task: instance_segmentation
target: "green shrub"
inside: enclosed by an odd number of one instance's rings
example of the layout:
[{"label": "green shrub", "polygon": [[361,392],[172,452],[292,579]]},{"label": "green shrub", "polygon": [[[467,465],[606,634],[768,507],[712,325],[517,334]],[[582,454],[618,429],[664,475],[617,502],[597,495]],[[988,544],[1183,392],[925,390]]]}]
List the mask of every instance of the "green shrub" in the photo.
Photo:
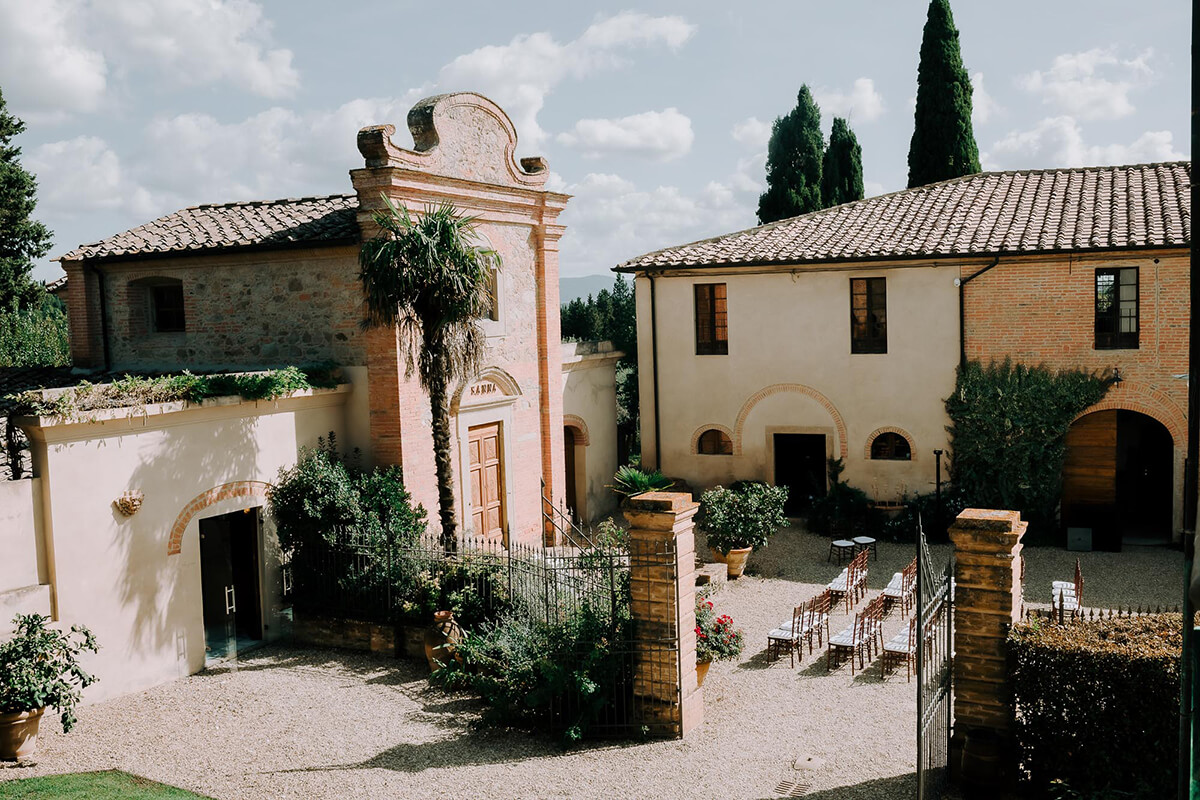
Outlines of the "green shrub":
[{"label": "green shrub", "polygon": [[98,652],[98,646],[92,633],[85,626],[73,625],[69,634],[47,626],[51,618],[38,614],[17,614],[13,620],[15,632],[12,638],[0,644],[0,713],[22,712],[50,706],[59,712],[63,731],[69,733],[76,721],[75,709],[82,696],[82,690],[96,681],[95,677],[83,670],[78,658],[82,652]]},{"label": "green shrub", "polygon": [[1083,411],[1100,401],[1109,389],[1112,380],[1100,375],[1078,371],[1053,372],[1044,366],[1030,367],[1005,361],[984,367],[974,361],[958,371],[955,393],[944,402],[950,419],[951,448],[950,479],[973,507],[1018,510],[1030,524],[1026,541],[1048,541],[1058,529],[1057,509],[1061,496],[1062,471],[1066,453],[1065,437],[1073,420]]},{"label": "green shrub", "polygon": [[478,632],[467,631],[457,648],[462,660],[434,673],[433,680],[443,686],[468,689],[478,694],[488,706],[484,721],[495,724],[539,727],[553,720],[568,743],[584,739],[595,724],[616,707],[629,707],[623,696],[630,688],[630,660],[620,649],[630,630],[629,602],[627,592],[618,606],[617,616],[586,603],[562,622],[550,624],[514,614],[483,625]]},{"label": "green shrub", "polygon": [[783,487],[771,487],[759,482],[740,482],[738,490],[718,486],[705,492],[701,498],[701,525],[705,531],[708,547],[725,554],[731,550],[749,547],[756,549],[767,545],[770,536],[788,524],[783,508],[787,498],[787,489]]},{"label": "green shrub", "polygon": [[1178,613],[1059,625],[1036,619],[1014,625],[1009,634],[1010,663],[1017,722],[1016,734],[1022,770],[1032,792],[1049,795],[1056,780],[1059,797],[1126,796],[1147,800],[1174,796],[1177,772],[1182,619]]},{"label": "green shrub", "polygon": [[404,570],[413,563],[402,556],[397,559],[403,565],[395,583],[395,594],[398,599],[398,614],[400,619],[410,622],[424,624],[431,622],[436,611],[450,609],[463,629],[470,629],[497,618],[506,612],[511,605],[504,573],[498,561],[489,553],[475,553],[465,552],[448,556],[444,559],[432,562],[415,574],[407,574]]},{"label": "green shrub", "polygon": [[632,466],[622,466],[615,474],[613,478],[614,483],[608,487],[623,500],[635,495],[649,491],[661,491],[671,487],[674,483],[657,470],[648,473]]},{"label": "green shrub", "polygon": [[963,493],[947,483],[942,489],[940,519],[940,526],[936,494],[932,492],[902,497],[903,506],[899,513],[882,523],[882,537],[893,542],[908,543],[915,541],[915,534],[919,518],[929,542],[948,542],[948,529],[956,517],[968,504]]},{"label": "green shrub", "polygon": [[827,462],[830,485],[828,492],[823,496],[814,499],[807,517],[807,528],[811,532],[829,536],[841,537],[865,535],[879,537],[883,530],[883,515],[872,507],[870,499],[865,492],[839,479],[844,467],[843,460],[830,458]]},{"label": "green shrub", "polygon": [[701,594],[697,599],[695,612],[696,618],[695,632],[697,637],[696,657],[698,662],[706,662],[735,659],[743,652],[745,639],[743,630],[734,628],[732,617],[724,614],[718,615],[711,600]]},{"label": "green shrub", "polygon": [[70,364],[69,332],[66,314],[55,298],[48,296],[38,308],[19,309],[15,301],[9,309],[0,311],[0,367],[19,366],[62,366]]}]

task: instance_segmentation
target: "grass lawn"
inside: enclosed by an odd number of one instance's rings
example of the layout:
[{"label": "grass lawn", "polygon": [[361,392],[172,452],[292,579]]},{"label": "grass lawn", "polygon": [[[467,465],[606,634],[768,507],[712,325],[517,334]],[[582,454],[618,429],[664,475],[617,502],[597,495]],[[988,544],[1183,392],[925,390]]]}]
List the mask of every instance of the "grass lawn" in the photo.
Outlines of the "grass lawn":
[{"label": "grass lawn", "polygon": [[30,778],[0,783],[0,800],[8,800],[16,798],[55,798],[59,800],[207,800],[203,796],[155,782],[121,771],[110,770],[104,771]]}]

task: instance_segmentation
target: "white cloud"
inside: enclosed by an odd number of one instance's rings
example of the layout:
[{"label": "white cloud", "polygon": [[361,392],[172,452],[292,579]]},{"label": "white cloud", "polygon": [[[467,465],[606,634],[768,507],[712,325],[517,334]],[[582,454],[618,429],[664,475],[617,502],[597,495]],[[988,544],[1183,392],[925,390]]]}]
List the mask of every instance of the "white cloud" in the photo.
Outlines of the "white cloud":
[{"label": "white cloud", "polygon": [[690,118],[671,107],[661,112],[651,111],[615,119],[584,119],[577,121],[572,130],[557,135],[557,141],[566,146],[579,150],[585,158],[596,158],[608,155],[631,155],[665,161],[681,157],[690,151],[694,137]]},{"label": "white cloud", "polygon": [[813,91],[814,97],[823,111],[832,116],[840,116],[852,121],[872,122],[884,114],[885,108],[883,97],[876,89],[872,79],[864,77],[856,79],[851,90],[847,92],[823,88]]},{"label": "white cloud", "polygon": [[984,76],[982,72],[977,72],[971,75],[971,81],[973,89],[972,98],[972,123],[976,126],[987,123],[992,117],[1003,112],[1003,108],[986,90],[984,82]]},{"label": "white cloud", "polygon": [[205,84],[223,82],[242,87],[259,96],[275,98],[291,95],[299,86],[299,75],[292,65],[292,52],[287,49],[270,47],[270,23],[266,20],[261,6],[249,0],[126,0],[122,2],[97,2],[92,6],[95,22],[113,60],[129,67],[154,69],[178,84]]},{"label": "white cloud", "polygon": [[124,168],[117,154],[100,138],[83,135],[72,139],[42,144],[26,155],[26,166],[36,175],[39,186],[39,211],[58,219],[76,219],[97,211],[124,210],[141,217],[153,216],[159,213],[148,191],[135,183]]},{"label": "white cloud", "polygon": [[885,190],[883,184],[871,181],[866,181],[864,184],[864,197],[875,197],[884,194]]},{"label": "white cloud", "polygon": [[29,121],[50,121],[78,111],[93,111],[99,107],[108,85],[108,67],[104,54],[85,41],[84,4],[76,0],[0,0],[0,75],[4,76],[3,88],[6,99],[14,111]]},{"label": "white cloud", "polygon": [[1085,142],[1083,132],[1078,122],[1070,116],[1060,116],[1045,119],[1032,129],[1025,131],[1014,131],[996,142],[981,156],[985,169],[1042,168],[1111,165],[1176,160],[1185,158],[1184,154],[1175,149],[1172,132],[1168,131],[1147,131],[1129,144],[1090,145]]},{"label": "white cloud", "polygon": [[445,91],[479,91],[499,104],[512,118],[522,140],[522,149],[539,145],[548,136],[536,121],[547,95],[567,78],[579,79],[602,70],[620,68],[625,62],[620,52],[630,48],[661,44],[672,50],[680,48],[696,29],[680,17],[655,17],[627,11],[594,23],[576,39],[563,44],[544,32],[516,36],[506,45],[489,45],[458,57],[441,69],[437,83]]},{"label": "white cloud", "polygon": [[759,120],[757,117],[750,117],[734,125],[731,134],[733,139],[744,146],[755,148],[766,148],[772,132],[772,123]]},{"label": "white cloud", "polygon": [[1080,119],[1114,119],[1131,115],[1136,109],[1129,96],[1132,91],[1149,83],[1154,75],[1150,62],[1154,52],[1148,50],[1131,59],[1121,60],[1113,48],[1094,48],[1085,52],[1058,55],[1048,70],[1032,72],[1022,78],[1020,84],[1024,89],[1041,97],[1043,104],[1052,106],[1056,110]]},{"label": "white cloud", "polygon": [[290,96],[299,86],[299,75],[292,65],[291,50],[270,47],[270,25],[258,4],[247,0],[126,0],[122,2],[88,2],[84,0],[0,0],[0,74],[5,76],[4,90],[15,111],[36,121],[56,121],[74,113],[95,112],[109,102],[115,79],[118,84],[134,73],[146,73],[170,85],[229,84],[266,97]]}]

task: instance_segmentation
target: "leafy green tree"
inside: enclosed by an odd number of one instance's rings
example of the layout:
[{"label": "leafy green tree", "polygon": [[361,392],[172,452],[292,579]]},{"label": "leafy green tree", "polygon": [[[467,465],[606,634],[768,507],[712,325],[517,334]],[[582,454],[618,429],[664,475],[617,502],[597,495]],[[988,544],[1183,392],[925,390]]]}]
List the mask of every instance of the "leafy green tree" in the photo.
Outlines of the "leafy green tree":
[{"label": "leafy green tree", "polygon": [[468,379],[478,371],[482,361],[486,340],[479,321],[490,305],[491,270],[500,266],[497,252],[476,244],[475,218],[461,216],[450,203],[428,208],[416,219],[385,197],[386,210],[374,214],[381,234],[363,244],[360,254],[360,277],[366,298],[367,316],[364,326],[398,328],[410,377],[415,372],[430,401],[442,544],[449,551],[457,548],[457,523],[453,485],[449,399],[450,383]]},{"label": "leafy green tree", "polygon": [[767,190],[759,197],[758,220],[763,224],[822,209],[821,189],[824,142],[820,127],[820,111],[807,85],[803,85],[798,94],[796,107],[786,115],[775,120],[768,146],[767,169]]},{"label": "leafy green tree", "polygon": [[864,191],[861,148],[855,135],[845,119],[835,116],[828,146],[825,152],[823,161],[821,195],[824,206],[829,207],[862,199]]},{"label": "leafy green tree", "polygon": [[980,172],[979,154],[972,127],[972,86],[960,52],[959,33],[954,24],[949,0],[931,0],[921,46],[915,114],[915,126],[909,153],[909,188]]},{"label": "leafy green tree", "polygon": [[7,311],[0,311],[0,367],[11,366],[61,366],[70,364],[68,324],[63,303],[48,293],[44,293],[39,305],[21,309],[17,299],[13,298]]},{"label": "leafy green tree", "polygon": [[25,129],[25,124],[18,118],[7,113],[4,98],[0,92],[0,309],[9,309],[15,300],[22,309],[36,305],[42,288],[28,277],[35,261],[47,254],[51,243],[51,233],[42,224],[30,218],[36,204],[36,183],[34,177],[19,164],[20,148],[12,144],[13,139]]}]

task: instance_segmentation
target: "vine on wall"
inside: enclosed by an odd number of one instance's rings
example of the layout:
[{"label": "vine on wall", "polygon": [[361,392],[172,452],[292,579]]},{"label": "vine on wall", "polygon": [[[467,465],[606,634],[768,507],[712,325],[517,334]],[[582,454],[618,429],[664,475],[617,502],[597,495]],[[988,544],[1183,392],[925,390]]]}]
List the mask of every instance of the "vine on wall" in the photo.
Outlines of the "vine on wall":
[{"label": "vine on wall", "polygon": [[1062,471],[1066,454],[1065,437],[1074,418],[1104,397],[1113,382],[1109,375],[1077,370],[1054,372],[1044,366],[1031,367],[1006,361],[985,366],[973,361],[958,371],[955,393],[944,402],[952,423],[947,429],[951,435],[951,480],[972,507],[1018,510],[1030,524],[1030,536],[1046,541],[1057,529],[1057,514],[1062,488]]}]

